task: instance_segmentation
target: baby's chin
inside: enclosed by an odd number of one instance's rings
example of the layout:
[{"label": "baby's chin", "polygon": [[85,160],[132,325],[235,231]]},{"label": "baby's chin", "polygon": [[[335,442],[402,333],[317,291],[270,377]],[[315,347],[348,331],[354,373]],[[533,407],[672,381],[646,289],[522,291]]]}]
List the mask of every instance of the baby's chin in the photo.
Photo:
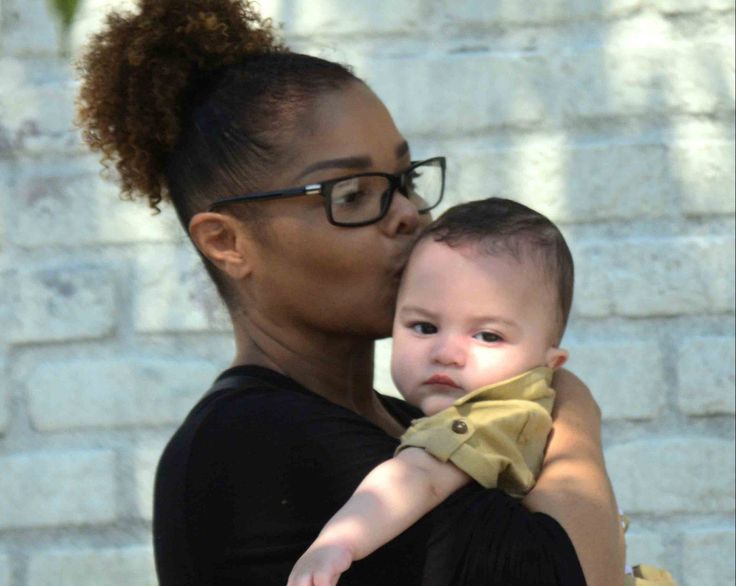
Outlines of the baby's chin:
[{"label": "baby's chin", "polygon": [[424,398],[419,406],[424,413],[428,416],[433,415],[451,406],[456,401],[458,397],[447,395],[432,395]]}]

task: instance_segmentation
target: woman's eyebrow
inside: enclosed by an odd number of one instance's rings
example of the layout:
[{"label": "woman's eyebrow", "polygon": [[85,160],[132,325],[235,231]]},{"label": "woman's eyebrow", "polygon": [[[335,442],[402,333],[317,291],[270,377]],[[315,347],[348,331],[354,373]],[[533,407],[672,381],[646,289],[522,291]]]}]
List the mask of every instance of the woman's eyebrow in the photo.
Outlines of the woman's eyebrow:
[{"label": "woman's eyebrow", "polygon": [[[373,163],[372,158],[368,156],[355,156],[319,161],[309,165],[295,178],[297,180],[315,171],[325,169],[366,169],[371,167]],[[404,141],[396,147],[395,152],[396,158],[401,158],[408,154],[410,149],[407,141]]]},{"label": "woman's eyebrow", "polygon": [[371,157],[365,156],[356,156],[354,157],[349,157],[319,161],[309,165],[305,168],[302,171],[295,179],[299,179],[315,171],[325,169],[361,169],[370,168],[373,163]]}]

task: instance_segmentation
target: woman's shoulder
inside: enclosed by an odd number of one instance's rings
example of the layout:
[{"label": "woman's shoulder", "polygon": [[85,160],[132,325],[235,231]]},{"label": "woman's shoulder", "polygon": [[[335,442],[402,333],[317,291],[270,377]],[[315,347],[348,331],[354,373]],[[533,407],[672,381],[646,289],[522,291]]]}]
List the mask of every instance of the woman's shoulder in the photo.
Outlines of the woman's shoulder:
[{"label": "woman's shoulder", "polygon": [[[176,435],[212,445],[240,442],[277,443],[286,448],[290,444],[320,444],[324,441],[333,442],[336,435],[343,435],[342,443],[350,444],[353,437],[358,442],[397,443],[394,439],[364,418],[350,410],[334,403],[311,391],[285,375],[257,366],[238,366],[225,371],[215,381],[214,385],[194,407],[179,428]],[[416,414],[414,408],[398,399],[381,395],[381,401],[397,420],[406,425]]]}]

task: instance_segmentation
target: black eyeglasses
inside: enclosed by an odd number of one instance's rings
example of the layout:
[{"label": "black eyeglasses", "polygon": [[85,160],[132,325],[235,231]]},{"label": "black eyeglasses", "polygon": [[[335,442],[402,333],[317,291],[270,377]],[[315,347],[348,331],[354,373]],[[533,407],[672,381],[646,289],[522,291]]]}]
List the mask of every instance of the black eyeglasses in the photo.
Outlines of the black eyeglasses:
[{"label": "black eyeglasses", "polygon": [[338,226],[356,227],[368,225],[380,221],[386,214],[397,191],[415,205],[419,213],[427,213],[441,202],[444,190],[446,161],[444,157],[436,157],[426,160],[412,163],[407,170],[399,174],[377,173],[361,173],[294,188],[229,197],[214,202],[209,206],[208,212],[232,203],[312,195],[324,196],[325,208],[329,222]]}]

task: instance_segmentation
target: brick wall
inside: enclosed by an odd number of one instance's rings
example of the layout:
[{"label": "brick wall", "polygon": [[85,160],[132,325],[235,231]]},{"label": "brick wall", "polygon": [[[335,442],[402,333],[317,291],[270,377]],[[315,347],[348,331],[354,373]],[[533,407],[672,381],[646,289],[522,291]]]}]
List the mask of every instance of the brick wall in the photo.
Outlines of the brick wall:
[{"label": "brick wall", "polygon": [[[291,47],[351,63],[385,100],[417,156],[444,154],[449,158],[449,203],[497,194],[519,199],[548,214],[561,225],[572,246],[579,273],[574,312],[566,343],[572,352],[571,367],[589,383],[604,410],[607,463],[622,507],[630,514],[629,558],[668,566],[684,586],[734,585],[734,0],[455,0],[354,1],[342,0],[263,0],[264,11],[281,23]],[[100,178],[98,160],[86,153],[71,125],[75,84],[69,58],[61,56],[60,46],[75,52],[115,0],[84,0],[65,46],[46,0],[0,0],[0,586],[154,584],[150,546],[152,474],[161,448],[177,422],[233,354],[227,322],[170,212],[152,218],[144,206],[118,201],[116,187]],[[379,388],[390,389],[385,342],[376,365]]]}]

